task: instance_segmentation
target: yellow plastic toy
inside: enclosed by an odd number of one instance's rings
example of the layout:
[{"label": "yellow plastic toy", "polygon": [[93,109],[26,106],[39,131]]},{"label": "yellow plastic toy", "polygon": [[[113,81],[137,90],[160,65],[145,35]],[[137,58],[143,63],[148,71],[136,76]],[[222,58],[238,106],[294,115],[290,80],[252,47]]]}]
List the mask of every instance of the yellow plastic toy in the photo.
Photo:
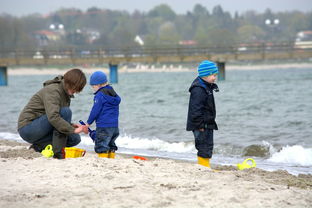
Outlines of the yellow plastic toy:
[{"label": "yellow plastic toy", "polygon": [[65,149],[64,147],[65,153],[65,158],[72,158],[83,157],[85,155],[86,151],[86,150],[74,147],[66,147]]},{"label": "yellow plastic toy", "polygon": [[[256,164],[255,160],[251,158],[248,158],[244,160],[243,163],[238,163],[237,166],[238,170],[242,170],[256,167]],[[251,165],[247,163],[249,162],[247,161],[251,161],[252,164]]]},{"label": "yellow plastic toy", "polygon": [[53,157],[54,153],[52,149],[52,145],[50,144],[51,145],[47,145],[43,151],[41,153],[43,156],[48,158]]}]

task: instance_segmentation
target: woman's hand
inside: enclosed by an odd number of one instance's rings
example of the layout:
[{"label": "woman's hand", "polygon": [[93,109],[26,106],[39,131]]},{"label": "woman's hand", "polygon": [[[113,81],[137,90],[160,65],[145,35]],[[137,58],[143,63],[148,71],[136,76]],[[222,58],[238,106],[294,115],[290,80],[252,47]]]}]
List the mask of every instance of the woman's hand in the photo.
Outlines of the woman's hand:
[{"label": "woman's hand", "polygon": [[87,134],[90,132],[88,130],[89,126],[87,123],[86,125],[82,125],[83,127],[83,131],[86,135]]},{"label": "woman's hand", "polygon": [[88,127],[85,125],[73,124],[73,125],[75,128],[74,133],[78,134],[82,132],[84,132],[86,135],[88,132]]}]

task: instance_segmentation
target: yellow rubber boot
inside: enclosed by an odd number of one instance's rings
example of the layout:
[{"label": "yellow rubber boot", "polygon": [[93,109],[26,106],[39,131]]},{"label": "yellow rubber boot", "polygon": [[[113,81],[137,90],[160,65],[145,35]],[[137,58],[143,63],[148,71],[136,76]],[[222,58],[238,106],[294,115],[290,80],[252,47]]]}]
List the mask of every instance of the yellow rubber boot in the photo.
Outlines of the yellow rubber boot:
[{"label": "yellow rubber boot", "polygon": [[109,151],[108,156],[108,158],[114,159],[115,157],[115,152],[113,151]]},{"label": "yellow rubber boot", "polygon": [[105,153],[98,153],[98,157],[104,158],[108,158],[109,153],[107,152]]},{"label": "yellow rubber boot", "polygon": [[211,168],[210,165],[210,158],[205,158],[198,156],[198,164]]}]

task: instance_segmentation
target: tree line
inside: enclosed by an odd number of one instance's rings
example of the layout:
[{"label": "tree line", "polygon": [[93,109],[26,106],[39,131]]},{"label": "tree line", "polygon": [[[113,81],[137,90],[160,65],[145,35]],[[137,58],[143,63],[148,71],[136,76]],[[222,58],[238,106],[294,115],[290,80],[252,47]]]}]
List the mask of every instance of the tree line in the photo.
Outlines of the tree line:
[{"label": "tree line", "polygon": [[143,40],[144,46],[153,47],[186,45],[207,46],[227,46],[245,43],[280,42],[293,42],[298,32],[303,31],[312,30],[312,11],[308,12],[293,11],[283,12],[273,12],[269,9],[262,13],[258,13],[255,11],[247,11],[241,14],[237,13],[233,14],[223,10],[220,5],[216,6],[210,11],[205,7],[199,4],[195,5],[193,9],[183,14],[176,14],[167,4],[161,4],[147,12],[135,11],[131,13],[124,11],[116,11],[92,7],[85,11],[73,8],[67,9],[60,9],[47,16],[36,14],[21,17],[17,17],[5,14],[0,14],[0,50],[4,51],[11,50],[40,50],[44,49],[59,50],[71,48],[76,49],[85,49],[118,48],[140,46],[139,42],[134,40],[138,36]]}]

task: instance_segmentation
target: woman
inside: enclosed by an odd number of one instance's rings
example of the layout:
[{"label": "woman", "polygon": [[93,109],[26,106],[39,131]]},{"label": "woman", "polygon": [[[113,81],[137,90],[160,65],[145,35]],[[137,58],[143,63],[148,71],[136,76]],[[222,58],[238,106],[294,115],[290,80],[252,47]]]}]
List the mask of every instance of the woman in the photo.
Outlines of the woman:
[{"label": "woman", "polygon": [[78,124],[71,124],[72,113],[70,107],[70,99],[74,97],[73,95],[82,91],[86,83],[86,75],[79,69],[71,69],[62,76],[55,77],[53,80],[49,80],[43,83],[44,87],[35,94],[32,97],[19,115],[18,124],[18,131],[21,137],[26,141],[32,144],[31,146],[35,151],[40,152],[49,144],[52,144],[55,158],[62,159],[65,157],[63,149],[65,146],[70,147],[79,144],[81,140],[79,133],[83,132],[87,132],[86,127]]}]

